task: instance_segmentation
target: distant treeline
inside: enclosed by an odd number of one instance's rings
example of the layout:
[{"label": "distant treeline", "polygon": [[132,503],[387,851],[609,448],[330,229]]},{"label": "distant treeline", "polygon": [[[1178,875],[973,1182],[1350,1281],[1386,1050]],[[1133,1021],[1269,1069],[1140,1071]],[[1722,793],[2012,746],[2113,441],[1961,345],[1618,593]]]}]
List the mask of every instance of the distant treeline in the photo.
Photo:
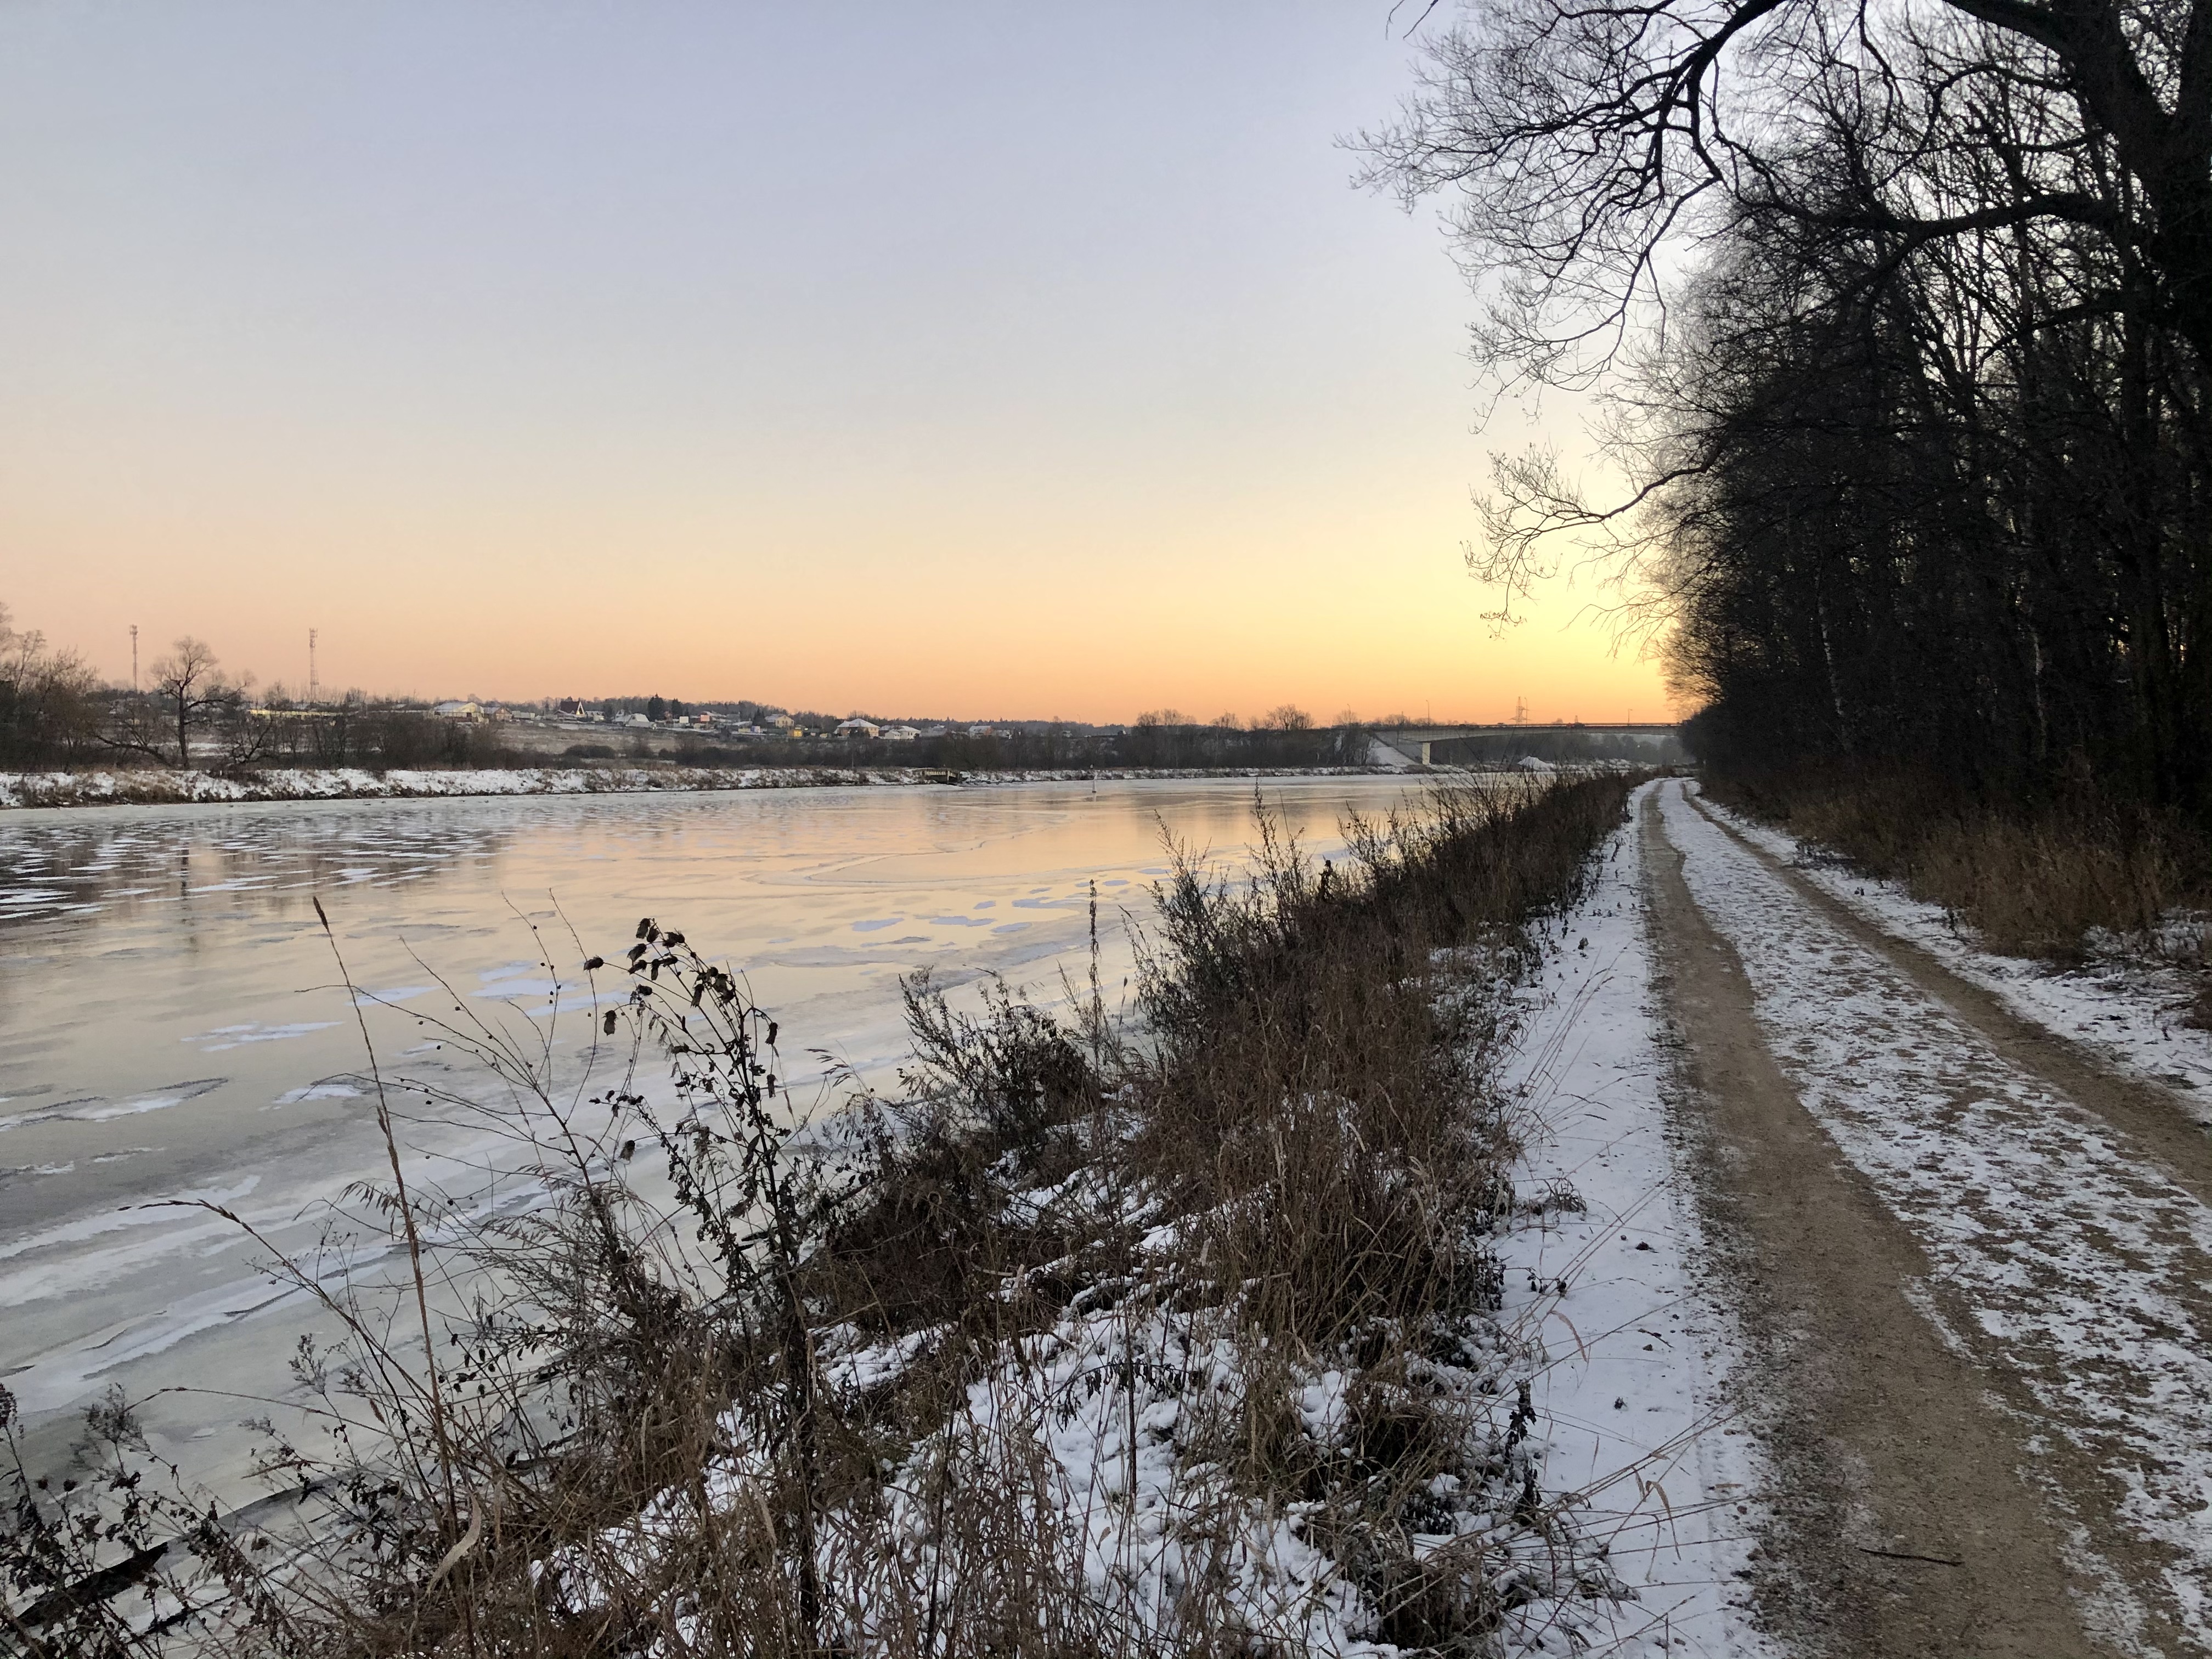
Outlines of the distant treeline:
[{"label": "distant treeline", "polygon": [[10,629],[7,608],[0,605],[0,770],[60,769],[94,765],[195,767],[225,774],[273,766],[399,768],[528,764],[531,759],[502,743],[501,726],[464,724],[417,710],[368,702],[357,696],[311,710],[253,706],[245,683],[227,675],[214,651],[198,639],[182,637],[149,665],[144,687],[136,690],[104,684],[76,655],[51,647],[40,634]]},{"label": "distant treeline", "polygon": [[[1401,125],[1370,140],[1378,179],[1457,193],[1462,248],[1492,301],[1482,333],[1492,363],[1555,386],[1611,370],[1618,456],[1641,492],[1634,503],[1591,505],[1545,456],[1501,462],[1480,573],[1525,592],[1561,533],[1620,535],[1668,613],[1676,687],[1705,706],[1686,735],[1710,763],[1745,771],[1803,765],[1921,777],[1947,795],[2025,806],[2067,796],[2130,801],[2212,818],[2212,6],[2097,0],[2057,7],[1942,0],[1881,10],[1828,0],[1734,0],[1665,15],[1620,0],[1565,10],[1543,0],[1498,0],[1436,40],[1428,85]],[[1623,341],[1654,343],[1632,363]]]},{"label": "distant treeline", "polygon": [[641,733],[628,741],[583,741],[568,746],[566,757],[575,761],[634,759],[657,753],[689,766],[809,765],[921,768],[969,771],[1110,768],[1185,769],[1358,765],[1367,763],[1369,739],[1364,728],[1241,729],[1213,726],[1139,725],[1124,732],[1089,732],[1066,726],[1000,728],[986,736],[952,731],[943,736],[896,742],[861,738],[719,741],[708,734],[679,736],[672,745],[652,745]]},{"label": "distant treeline", "polygon": [[[617,730],[569,744],[562,756],[519,743],[514,725],[459,720],[356,698],[315,707],[255,706],[205,643],[185,637],[151,664],[141,690],[106,686],[74,655],[51,649],[39,635],[11,631],[0,607],[0,770],[58,769],[93,766],[189,766],[234,775],[270,767],[392,769],[529,767],[557,763],[668,761],[696,766],[811,766],[939,768],[950,770],[1332,766],[1364,763],[1369,741],[1361,727],[1316,728],[1296,709],[1279,709],[1258,727],[1188,722],[1170,711],[1146,715],[1126,732],[1035,722],[902,742],[835,737],[737,738],[699,732]],[[611,712],[678,716],[687,710],[672,698],[614,699]],[[750,718],[775,712],[761,704],[690,705],[690,708]],[[797,723],[812,733],[835,728],[835,717],[804,712]]]}]

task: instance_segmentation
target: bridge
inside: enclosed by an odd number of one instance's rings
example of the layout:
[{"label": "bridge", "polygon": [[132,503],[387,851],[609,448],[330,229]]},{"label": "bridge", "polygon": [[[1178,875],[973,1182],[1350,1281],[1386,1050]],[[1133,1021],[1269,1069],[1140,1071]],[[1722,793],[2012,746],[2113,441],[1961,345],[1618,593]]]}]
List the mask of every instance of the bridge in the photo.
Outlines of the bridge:
[{"label": "bridge", "polygon": [[1432,756],[1435,744],[1470,740],[1489,740],[1483,744],[1502,751],[1520,743],[1525,754],[1539,748],[1560,748],[1562,738],[1581,738],[1592,746],[1601,744],[1609,747],[1624,743],[1665,749],[1679,740],[1679,726],[1675,723],[1624,722],[1601,724],[1566,723],[1510,723],[1376,728],[1370,735],[1409,762],[1425,765],[1435,764]]}]

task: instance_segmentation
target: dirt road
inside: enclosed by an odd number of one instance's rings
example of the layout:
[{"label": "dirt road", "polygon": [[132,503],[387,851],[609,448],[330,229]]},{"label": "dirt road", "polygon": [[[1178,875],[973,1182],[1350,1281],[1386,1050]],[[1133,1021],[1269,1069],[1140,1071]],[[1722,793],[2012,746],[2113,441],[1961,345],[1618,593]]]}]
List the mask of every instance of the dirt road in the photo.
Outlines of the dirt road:
[{"label": "dirt road", "polygon": [[1664,1007],[1681,1044],[1680,1112],[1720,1291],[1738,1306],[1755,1352],[1744,1401],[1772,1467],[1772,1492],[1753,1582],[1762,1622],[1784,1650],[1810,1655],[2019,1656],[2212,1652],[2212,1155],[2160,1091],[2114,1079],[2059,1040],[2026,1029],[1927,957],[1859,921],[1703,811],[1678,781],[1646,796],[1640,830]]}]

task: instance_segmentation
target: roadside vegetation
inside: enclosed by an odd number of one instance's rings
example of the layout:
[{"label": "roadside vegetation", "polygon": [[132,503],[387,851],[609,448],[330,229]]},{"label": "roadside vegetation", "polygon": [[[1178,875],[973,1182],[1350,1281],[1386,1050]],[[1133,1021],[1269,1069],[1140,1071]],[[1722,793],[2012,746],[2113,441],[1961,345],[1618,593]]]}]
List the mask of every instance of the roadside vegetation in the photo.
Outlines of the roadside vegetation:
[{"label": "roadside vegetation", "polygon": [[[270,1268],[326,1309],[331,1344],[303,1343],[261,1426],[267,1497],[226,1513],[175,1482],[118,1397],[93,1413],[71,1467],[2,1474],[7,1629],[26,1655],[1302,1655],[1360,1637],[1439,1654],[1486,1654],[1546,1632],[1564,1644],[1619,1590],[1566,1495],[1546,1480],[1526,1385],[1535,1356],[1501,1321],[1494,1236],[1516,1215],[1571,1196],[1514,1193],[1509,1112],[1490,1082],[1539,919],[1583,891],[1631,783],[1613,776],[1441,793],[1413,819],[1352,825],[1350,856],[1318,867],[1266,819],[1252,878],[1230,884],[1182,850],[1159,890],[1127,1018],[1109,1009],[1096,969],[1050,1008],[995,983],[956,999],[923,979],[905,987],[915,1060],[892,1096],[855,1091],[811,1122],[782,1086],[789,1037],[729,971],[676,929],[647,919],[610,959],[589,958],[537,1020],[427,1022],[477,1073],[367,1076],[392,1156],[390,1181],[352,1194],[323,1254]],[[397,1123],[423,1108],[479,1117],[513,1138],[506,1200],[495,1211],[410,1183]],[[373,1247],[405,1266],[394,1274],[338,1273]],[[548,968],[582,947],[542,936]]]},{"label": "roadside vegetation", "polygon": [[[1900,882],[1913,896],[1942,905],[1971,927],[1985,949],[2071,965],[2101,951],[2149,955],[2194,968],[2212,967],[2212,848],[2185,816],[2084,792],[2030,805],[1994,802],[1915,773],[1750,769],[1717,772],[1707,783],[1715,798],[1788,830],[1809,846],[1839,855],[1871,876]],[[2197,1009],[2200,1021],[2212,1015],[2212,984]]]}]

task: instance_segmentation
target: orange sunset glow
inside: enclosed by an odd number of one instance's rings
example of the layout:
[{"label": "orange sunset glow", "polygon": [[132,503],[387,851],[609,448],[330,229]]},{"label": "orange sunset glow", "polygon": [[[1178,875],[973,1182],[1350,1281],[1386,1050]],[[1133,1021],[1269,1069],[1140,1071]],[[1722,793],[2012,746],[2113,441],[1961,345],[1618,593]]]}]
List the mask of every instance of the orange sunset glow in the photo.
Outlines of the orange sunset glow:
[{"label": "orange sunset glow", "polygon": [[1615,641],[1597,585],[1556,582],[1500,637],[1462,560],[1489,449],[1584,442],[1570,413],[1502,409],[1484,426],[1464,330],[1476,307],[1431,218],[1352,188],[1341,136],[1389,114],[1409,49],[1358,8],[1135,9],[1080,24],[1003,6],[916,15],[870,7],[819,29],[745,10],[355,13],[217,6],[0,19],[0,593],[17,621],[125,680],[133,623],[146,650],[190,632],[264,684],[303,683],[311,627],[325,688],[517,699],[655,692],[828,709],[1112,720],[1170,705],[1201,720],[1293,702],[1316,713],[1471,719],[1665,718],[1656,665]]}]

